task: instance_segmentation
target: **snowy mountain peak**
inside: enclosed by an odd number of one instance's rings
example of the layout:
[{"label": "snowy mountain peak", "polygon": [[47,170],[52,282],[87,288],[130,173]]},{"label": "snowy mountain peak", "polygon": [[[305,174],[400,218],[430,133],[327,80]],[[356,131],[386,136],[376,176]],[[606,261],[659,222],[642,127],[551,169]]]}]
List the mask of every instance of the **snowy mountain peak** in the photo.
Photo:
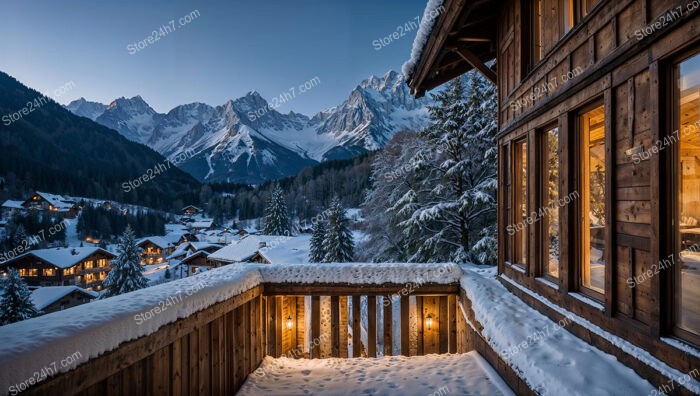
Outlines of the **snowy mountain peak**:
[{"label": "snowy mountain peak", "polygon": [[[379,77],[373,75],[356,86],[343,103],[318,113],[311,118],[292,111],[285,114],[279,113],[258,91],[251,91],[236,99],[232,99],[219,106],[214,107],[201,103],[192,103],[179,106],[164,114],[157,113],[138,95],[128,99],[123,97],[116,99],[107,106],[95,110],[95,121],[118,131],[129,139],[145,144],[169,158],[189,150],[194,150],[197,154],[182,165],[185,170],[201,180],[255,183],[295,174],[304,167],[320,161],[353,157],[366,151],[381,148],[397,131],[420,130],[426,126],[428,99],[415,100],[410,96],[403,75],[392,70]],[[65,107],[77,114],[88,102],[83,99]]]},{"label": "snowy mountain peak", "polygon": [[94,120],[106,110],[107,105],[100,103],[87,101],[85,98],[81,97],[80,98],[71,102],[68,105],[62,106],[66,109],[77,115],[81,116]]}]

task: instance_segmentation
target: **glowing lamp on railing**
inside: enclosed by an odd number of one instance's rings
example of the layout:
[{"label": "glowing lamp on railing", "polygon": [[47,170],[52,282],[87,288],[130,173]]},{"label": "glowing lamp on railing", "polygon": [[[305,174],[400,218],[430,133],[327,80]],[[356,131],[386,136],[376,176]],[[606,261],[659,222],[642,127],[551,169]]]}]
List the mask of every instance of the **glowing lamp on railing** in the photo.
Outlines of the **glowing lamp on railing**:
[{"label": "glowing lamp on railing", "polygon": [[287,320],[286,321],[286,326],[288,330],[291,330],[293,326],[293,322],[291,316],[288,316]]},{"label": "glowing lamp on railing", "polygon": [[426,323],[426,326],[428,330],[432,330],[433,322],[433,318],[431,314],[428,314],[425,319]]}]

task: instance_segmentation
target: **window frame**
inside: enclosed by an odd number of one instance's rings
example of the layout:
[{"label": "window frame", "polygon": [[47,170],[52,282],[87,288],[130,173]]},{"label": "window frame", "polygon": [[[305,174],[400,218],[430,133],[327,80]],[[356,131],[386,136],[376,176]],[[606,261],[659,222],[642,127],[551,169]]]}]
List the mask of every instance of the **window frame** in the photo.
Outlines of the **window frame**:
[{"label": "window frame", "polygon": [[[557,148],[557,159],[559,170],[558,184],[557,188],[558,192],[558,196],[561,200],[562,194],[561,184],[562,176],[562,142],[561,137],[562,129],[558,119],[546,124],[542,127],[536,129],[537,147],[537,179],[536,181],[538,190],[537,195],[538,207],[543,208],[548,207],[548,192],[547,187],[549,176],[548,160],[547,155],[548,133],[554,129],[558,129]],[[562,263],[561,248],[562,244],[561,233],[561,229],[559,231],[559,276],[555,277],[546,270],[549,262],[549,244],[546,243],[549,226],[548,215],[541,219],[542,220],[538,226],[537,233],[541,242],[538,243],[538,261],[536,271],[536,276],[543,278],[548,281],[559,284],[563,275],[561,263]],[[563,213],[559,207],[558,216],[558,222],[561,227]]]},{"label": "window frame", "polygon": [[[666,207],[669,215],[662,226],[669,231],[666,239],[662,241],[662,251],[666,258],[672,254],[679,264],[672,267],[673,271],[668,274],[662,273],[661,283],[666,286],[666,293],[660,297],[666,299],[664,306],[668,307],[666,317],[662,318],[662,322],[666,324],[667,334],[696,346],[700,346],[700,335],[682,328],[678,325],[681,305],[681,289],[680,272],[682,267],[679,255],[681,250],[680,235],[680,225],[676,220],[681,216],[678,194],[681,183],[681,166],[680,141],[668,151],[669,160],[661,162],[669,165],[665,168],[668,182],[660,189],[665,193],[659,201],[665,201],[667,205],[660,205],[661,209]],[[680,87],[678,83],[680,79],[680,66],[683,62],[700,54],[700,48],[695,48],[678,56],[669,63],[668,71],[665,75],[666,79],[661,81],[662,91],[670,99],[668,102],[670,119],[661,121],[661,125],[667,126],[666,133],[661,138],[668,136],[671,131],[680,131]],[[658,155],[667,154],[662,152]]]},{"label": "window frame", "polygon": [[[517,153],[519,149],[522,150],[521,145],[525,143],[525,172],[526,176],[525,183],[525,188],[526,194],[524,198],[525,212],[529,217],[529,185],[530,181],[529,174],[530,159],[528,154],[529,146],[529,133],[514,139],[509,144],[510,148],[509,153],[510,158],[509,165],[510,178],[509,183],[510,214],[507,225],[516,226],[520,221],[516,215],[520,202],[516,196],[522,189],[522,185],[517,181],[520,174],[523,174],[518,169]],[[510,266],[515,267],[522,271],[526,271],[529,263],[530,244],[526,234],[530,231],[526,222],[524,228],[520,230],[516,229],[513,235],[508,235],[510,250],[509,260],[506,261]],[[525,259],[525,263],[516,261],[518,245],[518,233],[524,240],[525,251],[521,253]]]},{"label": "window frame", "polygon": [[[603,96],[599,96],[574,111],[572,118],[575,144],[579,144],[579,148],[574,150],[575,154],[572,166],[575,179],[575,191],[579,191],[579,198],[576,203],[574,221],[575,226],[573,231],[575,244],[573,251],[574,257],[571,261],[574,265],[571,271],[574,277],[573,290],[604,304],[606,295],[611,292],[606,286],[602,293],[583,284],[583,266],[584,248],[590,249],[590,246],[585,247],[583,243],[583,202],[590,198],[590,192],[583,193],[583,170],[582,166],[584,153],[588,151],[588,143],[584,144],[582,133],[582,117],[589,112],[600,107],[606,110],[606,104]],[[607,167],[609,160],[607,154],[605,159],[606,167],[606,177],[605,216],[606,224],[604,236],[605,249],[604,256],[606,268],[604,272],[603,284],[607,286],[608,276],[607,269],[610,264],[610,250],[614,246],[608,246],[611,224],[609,216],[611,201],[611,191],[607,191],[607,181],[612,170]],[[609,131],[604,128],[604,143],[606,151]]]}]

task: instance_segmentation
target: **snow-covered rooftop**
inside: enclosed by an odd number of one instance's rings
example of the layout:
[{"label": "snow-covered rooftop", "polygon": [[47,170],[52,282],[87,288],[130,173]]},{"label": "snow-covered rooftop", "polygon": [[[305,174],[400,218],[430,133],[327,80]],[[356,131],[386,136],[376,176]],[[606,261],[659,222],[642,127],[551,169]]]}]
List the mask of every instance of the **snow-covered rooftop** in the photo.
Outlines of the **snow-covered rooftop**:
[{"label": "snow-covered rooftop", "polygon": [[249,259],[265,245],[271,244],[274,241],[279,241],[282,237],[278,236],[258,235],[248,235],[211,254],[209,257],[212,260],[231,263],[242,262]]},{"label": "snow-covered rooftop", "polygon": [[111,253],[98,247],[69,247],[67,248],[57,248],[34,250],[30,251],[5,262],[4,264],[10,264],[15,261],[28,255],[34,256],[42,260],[59,268],[69,268],[77,264],[92,255],[98,252],[101,252],[111,257],[116,257]]},{"label": "snow-covered rooftop", "polygon": [[305,234],[301,235],[282,239],[277,243],[271,242],[266,247],[259,249],[258,253],[268,261],[273,264],[282,264],[287,263],[296,264],[309,263],[310,245],[311,235]]},{"label": "snow-covered rooftop", "polygon": [[2,205],[3,208],[10,209],[23,209],[25,208],[21,205],[25,202],[23,201],[6,200]]},{"label": "snow-covered rooftop", "polygon": [[174,246],[172,245],[174,244],[164,237],[158,236],[152,236],[148,237],[145,237],[138,240],[136,244],[141,245],[147,242],[149,242],[158,247],[162,249],[164,249]]},{"label": "snow-covered rooftop", "polygon": [[407,81],[412,77],[416,67],[420,60],[429,37],[438,18],[432,17],[430,16],[438,15],[440,14],[439,10],[442,6],[445,0],[429,0],[426,7],[416,36],[413,43],[410,59],[403,64],[402,71]]},{"label": "snow-covered rooftop", "polygon": [[67,202],[71,200],[66,197],[60,196],[62,195],[53,194],[42,192],[37,191],[36,194],[40,196],[50,204],[55,207],[59,209],[70,209],[75,205],[71,202]]},{"label": "snow-covered rooftop", "polygon": [[77,286],[48,286],[46,287],[41,287],[33,291],[31,295],[31,299],[34,304],[39,310],[43,310],[43,309],[75,291],[78,291],[92,298],[96,298],[100,295],[97,292],[85,290]]}]

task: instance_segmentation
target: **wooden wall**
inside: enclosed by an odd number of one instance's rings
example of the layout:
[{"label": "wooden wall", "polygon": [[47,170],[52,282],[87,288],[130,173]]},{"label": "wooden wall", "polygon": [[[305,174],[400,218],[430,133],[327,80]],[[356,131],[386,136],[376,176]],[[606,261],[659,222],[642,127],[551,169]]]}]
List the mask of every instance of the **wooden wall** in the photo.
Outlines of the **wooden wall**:
[{"label": "wooden wall", "polygon": [[[604,100],[605,115],[608,205],[609,250],[606,271],[606,292],[602,310],[571,296],[577,289],[577,278],[574,270],[576,241],[571,229],[575,223],[575,204],[561,209],[561,237],[560,280],[554,287],[536,279],[540,262],[536,223],[528,228],[530,244],[526,271],[520,271],[505,264],[501,253],[499,272],[608,330],[642,347],[681,371],[698,366],[698,359],[660,341],[660,335],[667,334],[662,307],[670,293],[661,275],[630,289],[627,278],[642,274],[666,255],[662,251],[662,236],[665,208],[660,207],[662,171],[667,167],[658,154],[637,164],[625,154],[627,150],[639,146],[649,149],[655,142],[673,130],[669,118],[671,100],[666,93],[664,77],[677,55],[692,48],[699,48],[700,12],[685,12],[671,23],[640,40],[638,30],[653,23],[670,9],[687,6],[687,1],[661,0],[638,0],[602,1],[583,21],[560,39],[559,24],[547,24],[544,59],[528,71],[517,59],[526,59],[520,35],[522,0],[508,0],[499,24],[505,31],[500,34],[498,63],[499,75],[501,179],[508,143],[526,136],[532,148],[536,145],[537,130],[553,122],[560,127],[561,182],[560,197],[575,192],[575,166],[572,162],[579,144],[574,139],[575,111],[596,100]],[[538,185],[530,183],[529,212],[540,207]],[[553,78],[559,81],[555,88],[543,92],[533,100],[529,97],[535,88],[545,84]],[[534,160],[529,167],[528,180],[540,180]],[[562,82],[561,76],[577,68],[583,72],[566,82]],[[504,231],[505,220],[500,212],[500,240],[508,236]],[[503,207],[506,199],[501,194],[499,207]],[[525,106],[511,105],[518,100]],[[538,153],[533,148],[531,159]],[[510,27],[511,20],[520,21]]]},{"label": "wooden wall", "polygon": [[264,357],[262,329],[262,287],[258,286],[238,296],[210,307],[191,316],[165,326],[155,333],[121,345],[118,349],[91,360],[66,373],[61,374],[23,392],[28,395],[148,395],[233,394],[240,388],[249,373],[255,370]]}]

